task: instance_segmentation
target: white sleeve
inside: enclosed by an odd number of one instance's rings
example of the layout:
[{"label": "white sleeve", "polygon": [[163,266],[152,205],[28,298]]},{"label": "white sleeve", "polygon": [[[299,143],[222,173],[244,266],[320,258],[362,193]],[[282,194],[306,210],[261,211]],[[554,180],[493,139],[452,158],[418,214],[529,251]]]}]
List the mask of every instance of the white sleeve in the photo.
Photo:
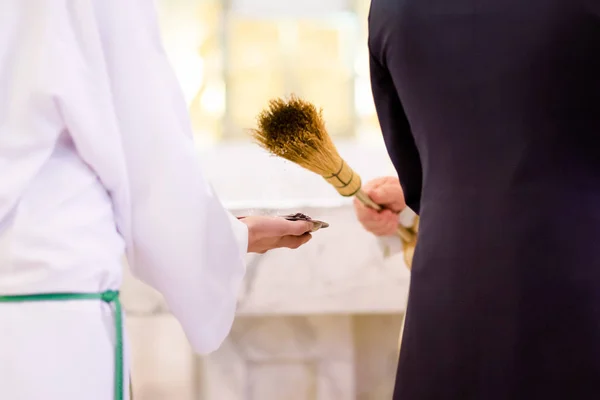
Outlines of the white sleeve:
[{"label": "white sleeve", "polygon": [[[384,236],[378,237],[378,242],[383,253],[386,258],[397,254],[403,252],[403,246],[402,241],[396,234],[391,236]],[[411,227],[414,223],[416,215],[412,210],[407,207],[406,209],[399,214],[398,219],[400,225],[407,227]]]},{"label": "white sleeve", "polygon": [[248,249],[248,231],[247,226],[243,223],[236,217],[230,213],[228,213],[229,219],[240,250],[244,254],[246,254]]},{"label": "white sleeve", "polygon": [[[193,141],[190,123],[182,94],[162,46],[153,2],[146,0],[63,0],[66,4],[61,46],[65,48],[63,56],[69,58],[66,86],[61,102],[63,115],[80,153],[94,168],[109,176],[110,168],[123,170],[126,180],[103,183],[114,190],[117,219],[128,246],[128,261],[133,274],[162,293],[171,311],[180,322],[195,352],[206,353],[217,349],[228,334],[234,319],[238,294],[244,275],[248,236],[246,226],[225,210],[203,175]],[[117,156],[112,162],[101,155],[120,152],[123,160],[120,166]],[[112,137],[118,137],[118,149],[107,147]]]}]

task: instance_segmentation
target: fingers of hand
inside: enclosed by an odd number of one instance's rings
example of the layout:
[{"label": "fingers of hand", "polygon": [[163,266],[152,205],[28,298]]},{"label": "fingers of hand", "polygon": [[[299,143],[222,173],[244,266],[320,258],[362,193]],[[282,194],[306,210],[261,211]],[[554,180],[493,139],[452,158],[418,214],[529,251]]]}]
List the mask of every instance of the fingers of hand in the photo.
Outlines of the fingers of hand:
[{"label": "fingers of hand", "polygon": [[305,233],[299,236],[295,235],[291,235],[283,236],[278,243],[278,247],[284,247],[292,249],[295,249],[301,246],[311,240],[312,236],[310,233]]},{"label": "fingers of hand", "polygon": [[287,223],[285,231],[284,230],[283,235],[300,236],[312,231],[313,227],[313,223],[306,221],[284,221]]},{"label": "fingers of hand", "polygon": [[380,224],[390,218],[391,211],[387,210],[380,212],[375,211],[371,210],[364,210],[359,217],[359,221],[363,224],[367,225]]},{"label": "fingers of hand", "polygon": [[376,210],[363,204],[362,202],[355,198],[353,203],[355,211],[360,220],[362,218],[370,219],[375,218],[379,215],[379,211]]},{"label": "fingers of hand", "polygon": [[398,223],[395,221],[388,221],[386,222],[376,226],[371,227],[367,230],[371,232],[373,234],[377,236],[389,236],[394,235],[398,228]]},{"label": "fingers of hand", "polygon": [[380,204],[387,204],[396,202],[403,200],[403,194],[402,189],[400,185],[382,185],[369,191],[368,193],[372,200]]},{"label": "fingers of hand", "polygon": [[305,233],[312,231],[313,227],[313,223],[306,221],[290,221],[280,217],[263,217],[265,222],[263,232],[263,237],[272,237],[272,238],[290,235],[297,236],[303,235]]},{"label": "fingers of hand", "polygon": [[402,189],[398,182],[398,184],[387,184],[381,185],[367,192],[369,196],[373,201],[394,211],[399,212],[405,207],[405,202]]},{"label": "fingers of hand", "polygon": [[377,236],[386,236],[395,234],[398,224],[398,214],[405,206],[402,190],[397,179],[385,177],[375,180],[378,185],[372,185],[373,189],[367,192],[377,203],[385,205],[389,208],[379,211],[374,210],[364,205],[358,199],[354,199],[354,207],[357,218],[363,227],[371,233]]},{"label": "fingers of hand", "polygon": [[355,208],[355,211],[358,219],[362,224],[366,224],[385,220],[394,218],[397,219],[397,215],[390,210],[386,210],[378,211],[364,205],[356,199],[354,204]]},{"label": "fingers of hand", "polygon": [[359,220],[366,230],[378,236],[384,236],[393,234],[396,231],[398,223],[398,218],[397,214],[389,210],[385,210],[381,212],[364,213],[363,215],[359,215]]}]

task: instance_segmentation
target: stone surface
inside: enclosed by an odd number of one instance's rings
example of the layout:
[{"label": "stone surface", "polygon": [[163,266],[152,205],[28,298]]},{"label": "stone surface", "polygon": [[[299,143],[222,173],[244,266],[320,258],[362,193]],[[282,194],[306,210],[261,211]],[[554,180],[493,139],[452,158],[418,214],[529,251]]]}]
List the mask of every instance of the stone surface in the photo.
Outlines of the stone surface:
[{"label": "stone surface", "polygon": [[[262,255],[248,255],[248,272],[239,298],[238,317],[228,338],[218,351],[206,357],[194,357],[177,321],[170,314],[160,295],[126,274],[123,290],[123,302],[128,313],[127,324],[132,345],[134,400],[383,400],[391,398],[396,363],[401,316],[404,311],[409,278],[401,253],[385,259],[381,242],[362,229],[356,220],[349,199],[340,198],[322,179],[293,165],[270,158],[259,152],[243,146],[229,148],[220,153],[210,152],[203,154],[208,178],[215,183],[215,189],[226,205],[237,215],[281,215],[300,212],[329,223],[331,227],[316,232],[310,243],[295,251],[281,249]],[[364,179],[390,173],[381,149],[367,147],[360,151],[351,147],[340,150]],[[243,154],[244,163],[256,168],[236,167],[225,160],[239,159]],[[388,247],[394,247],[395,238],[388,238]]]},{"label": "stone surface", "polygon": [[[409,274],[404,266],[401,253],[385,260],[379,241],[361,229],[353,218],[351,206],[338,206],[328,208],[305,208],[274,211],[262,210],[266,214],[300,212],[331,223],[329,228],[316,232],[312,241],[298,251],[280,250],[263,255],[248,255],[249,270],[239,299],[238,316],[231,333],[221,348],[211,355],[201,358],[193,356],[179,325],[172,317],[159,294],[126,274],[122,300],[128,313],[128,326],[132,345],[135,400],[155,400],[168,398],[189,400],[383,400],[391,397],[397,354],[401,315],[404,311]],[[237,210],[236,214],[245,215],[259,211]]]},{"label": "stone surface", "polygon": [[276,399],[302,400],[306,399],[323,400],[351,399],[355,398],[353,379],[354,371],[351,318],[346,316],[296,316],[292,317],[243,317],[237,320],[229,338],[221,349],[204,359],[204,373],[200,375],[203,399],[243,400]]},{"label": "stone surface", "polygon": [[135,400],[163,400],[167,399],[188,400],[198,400],[197,394],[195,369],[196,357],[192,352],[178,322],[170,315],[147,317],[127,317],[127,326],[132,357],[132,380]]},{"label": "stone surface", "polygon": [[391,398],[398,351],[397,342],[401,315],[315,315],[309,316],[278,316],[238,317],[231,333],[219,350],[205,357],[194,357],[176,321],[170,316],[129,318],[128,327],[132,340],[134,396],[136,400],[156,400],[170,398],[182,400],[383,400]]},{"label": "stone surface", "polygon": [[[275,314],[296,315],[335,313],[349,314],[356,313],[404,313],[406,292],[408,288],[409,274],[400,253],[384,259],[382,248],[377,239],[363,230],[355,220],[350,206],[327,208],[311,208],[287,209],[276,211],[263,210],[262,213],[274,215],[279,213],[284,214],[297,211],[330,223],[330,227],[316,232],[310,242],[298,250],[278,249],[264,255],[248,254],[248,271],[240,296],[238,310],[239,315],[271,315]],[[124,284],[124,304],[129,311],[137,313],[162,312],[167,309],[158,294],[127,275]],[[236,215],[257,214],[256,210],[237,210]]]}]

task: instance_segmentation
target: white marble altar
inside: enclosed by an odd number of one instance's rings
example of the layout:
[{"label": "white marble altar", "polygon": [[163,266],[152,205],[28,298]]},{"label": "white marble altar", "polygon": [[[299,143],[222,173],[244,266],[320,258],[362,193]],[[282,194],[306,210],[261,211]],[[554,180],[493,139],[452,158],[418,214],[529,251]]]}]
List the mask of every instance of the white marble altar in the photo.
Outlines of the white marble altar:
[{"label": "white marble altar", "polygon": [[[399,330],[407,292],[409,275],[400,253],[385,259],[379,241],[363,230],[355,219],[349,200],[341,198],[320,178],[289,164],[267,156],[253,147],[241,145],[204,152],[203,158],[209,178],[228,207],[238,215],[301,212],[330,223],[330,227],[316,233],[310,243],[295,252],[283,249],[263,255],[248,255],[249,267],[245,286],[240,294],[238,316],[231,333],[222,347],[210,356],[197,357],[192,354],[177,322],[170,316],[159,295],[131,278],[126,279],[123,298],[128,314],[128,327],[132,343],[135,400],[381,400],[390,399],[396,363]],[[348,162],[366,179],[391,172],[385,152],[380,146],[354,146],[339,147]]]}]

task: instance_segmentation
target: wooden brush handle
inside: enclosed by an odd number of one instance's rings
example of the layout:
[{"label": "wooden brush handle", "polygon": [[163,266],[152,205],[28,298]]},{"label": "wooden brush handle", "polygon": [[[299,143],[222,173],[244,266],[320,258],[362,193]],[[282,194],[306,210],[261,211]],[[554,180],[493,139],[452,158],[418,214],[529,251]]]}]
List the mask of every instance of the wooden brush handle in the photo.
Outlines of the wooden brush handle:
[{"label": "wooden brush handle", "polygon": [[[366,206],[378,211],[382,210],[384,207],[376,203],[360,188],[355,194],[356,198],[360,201]],[[407,228],[399,224],[397,230],[397,234],[403,241],[407,243],[411,243],[414,239],[414,234]]]}]

